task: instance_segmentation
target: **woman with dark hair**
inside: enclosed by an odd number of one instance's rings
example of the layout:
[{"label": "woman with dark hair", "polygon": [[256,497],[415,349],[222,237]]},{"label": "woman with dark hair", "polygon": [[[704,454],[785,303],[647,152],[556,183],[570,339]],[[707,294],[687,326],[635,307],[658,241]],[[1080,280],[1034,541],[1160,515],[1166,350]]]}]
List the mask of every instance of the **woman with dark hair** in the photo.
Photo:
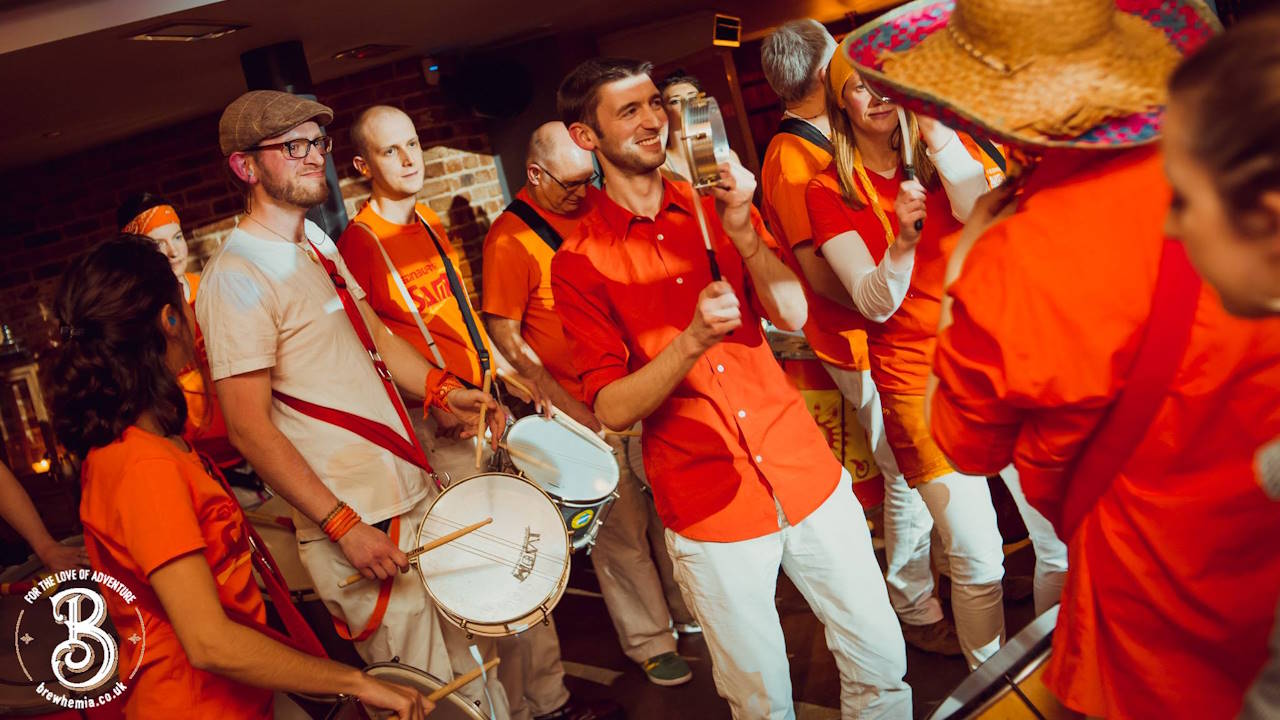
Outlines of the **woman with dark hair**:
[{"label": "woman with dark hair", "polygon": [[273,691],[354,695],[371,706],[393,710],[401,718],[420,718],[433,707],[417,691],[379,681],[351,667],[302,653],[255,629],[265,627],[266,608],[254,581],[244,516],[224,485],[212,477],[181,435],[186,415],[185,399],[175,376],[194,358],[194,319],[177,280],[149,238],[124,234],[96,248],[65,276],[55,304],[63,338],[52,372],[52,401],[59,437],[82,462],[81,515],[91,566],[120,580],[137,598],[132,605],[116,594],[106,594],[108,610],[121,638],[137,632],[146,638],[145,648],[126,642],[120,644],[120,667],[142,667],[133,680],[125,714],[132,718],[207,717],[272,718]]},{"label": "woman with dark hair", "polygon": [[[1271,14],[1240,24],[1214,39],[1178,66],[1171,77],[1169,105],[1164,123],[1164,166],[1174,194],[1166,221],[1166,232],[1182,242],[1196,270],[1215,290],[1230,314],[1263,319],[1274,325],[1280,313],[1280,41],[1280,14]],[[1245,698],[1240,720],[1261,720],[1280,716],[1280,611],[1272,630],[1269,661]],[[1271,501],[1280,501],[1280,437],[1258,449],[1253,465],[1259,484]],[[1258,547],[1259,552],[1274,553],[1274,547]]]}]

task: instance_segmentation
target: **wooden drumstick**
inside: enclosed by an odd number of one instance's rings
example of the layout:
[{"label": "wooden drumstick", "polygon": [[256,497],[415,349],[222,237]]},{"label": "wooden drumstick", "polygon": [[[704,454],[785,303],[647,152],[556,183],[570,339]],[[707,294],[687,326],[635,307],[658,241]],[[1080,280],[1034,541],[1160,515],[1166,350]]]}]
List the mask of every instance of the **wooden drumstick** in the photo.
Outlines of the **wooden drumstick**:
[{"label": "wooden drumstick", "polygon": [[605,429],[603,433],[607,436],[628,437],[640,437],[642,433],[638,430],[632,430],[616,431]]},{"label": "wooden drumstick", "polygon": [[500,658],[495,657],[484,663],[483,667],[478,667],[458,677],[429,694],[426,698],[433,703],[436,703],[482,675],[483,673],[493,669],[500,663]]},{"label": "wooden drumstick", "polygon": [[534,394],[528,386],[518,380],[509,372],[499,368],[496,371],[498,377],[513,387],[531,397],[534,397]]},{"label": "wooden drumstick", "polygon": [[[428,542],[425,544],[406,553],[410,562],[416,561],[418,557],[427,552],[459,538],[491,523],[494,520],[490,517],[483,520],[459,529]],[[341,589],[366,579],[362,573],[354,573],[338,584]]]},{"label": "wooden drumstick", "polygon": [[545,469],[550,470],[555,470],[555,467],[524,452],[516,449],[505,443],[500,443],[500,447],[504,448],[512,459]]},{"label": "wooden drumstick", "polygon": [[[485,430],[485,425],[487,410],[487,402],[482,405],[477,426],[476,436],[475,463],[477,470],[483,470],[482,458]],[[492,382],[492,373],[486,373],[483,379],[482,390],[487,399],[490,395]]]}]

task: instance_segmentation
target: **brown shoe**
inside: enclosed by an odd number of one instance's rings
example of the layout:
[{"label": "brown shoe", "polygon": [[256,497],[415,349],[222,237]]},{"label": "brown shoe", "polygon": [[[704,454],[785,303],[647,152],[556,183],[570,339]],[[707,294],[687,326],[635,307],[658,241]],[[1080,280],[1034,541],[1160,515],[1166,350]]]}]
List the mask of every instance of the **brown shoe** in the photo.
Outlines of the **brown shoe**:
[{"label": "brown shoe", "polygon": [[902,628],[903,636],[906,643],[922,651],[948,656],[958,656],[962,655],[954,625],[945,618],[934,623],[926,625],[915,625],[903,623]]}]

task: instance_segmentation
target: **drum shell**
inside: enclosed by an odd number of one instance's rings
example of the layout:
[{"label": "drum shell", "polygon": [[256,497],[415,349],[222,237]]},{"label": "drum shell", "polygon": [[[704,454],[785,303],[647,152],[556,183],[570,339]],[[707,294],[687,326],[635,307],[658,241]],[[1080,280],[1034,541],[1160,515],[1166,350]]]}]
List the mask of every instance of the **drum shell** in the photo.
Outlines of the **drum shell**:
[{"label": "drum shell", "polygon": [[[425,695],[441,688],[445,683],[426,672],[398,663],[376,663],[365,668],[365,672],[379,679],[416,688]],[[430,715],[431,720],[485,720],[485,716],[456,693],[447,696],[436,703],[436,708]],[[356,700],[348,700],[338,704],[328,716],[328,720],[355,720],[367,717]]]}]

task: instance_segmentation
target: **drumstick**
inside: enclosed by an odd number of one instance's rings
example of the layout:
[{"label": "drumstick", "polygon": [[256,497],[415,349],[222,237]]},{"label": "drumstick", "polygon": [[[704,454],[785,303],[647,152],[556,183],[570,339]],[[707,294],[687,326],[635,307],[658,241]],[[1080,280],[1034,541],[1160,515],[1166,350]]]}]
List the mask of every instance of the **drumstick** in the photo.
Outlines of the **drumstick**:
[{"label": "drumstick", "polygon": [[[427,552],[459,538],[491,523],[494,519],[491,517],[467,526],[437,538],[425,544],[406,553],[410,562],[415,561],[418,557]],[[340,588],[345,588],[362,580],[366,579],[364,575],[356,572],[338,584]]]},{"label": "drumstick", "polygon": [[[721,280],[721,274],[712,245],[709,228],[702,208],[701,201],[697,188],[692,189],[695,213],[702,236],[709,261],[711,276],[714,282]],[[693,140],[687,133],[687,128],[682,128],[681,132],[683,140],[682,146],[691,176],[694,172],[695,162],[692,146]],[[684,119],[688,119],[687,113]]]},{"label": "drumstick", "polygon": [[630,437],[640,437],[642,433],[638,430],[632,430],[616,431],[605,429],[603,433],[607,436]]},{"label": "drumstick", "polygon": [[510,385],[530,396],[535,397],[531,389],[518,380],[510,373],[499,368],[496,372],[500,378]]},{"label": "drumstick", "polygon": [[505,443],[500,443],[500,447],[505,448],[511,458],[548,470],[555,470],[556,468],[522,451],[516,449]]},{"label": "drumstick", "polygon": [[[909,124],[907,119],[905,110],[899,105],[897,112],[900,127],[903,158],[903,173],[906,180],[915,180],[915,169],[913,163],[913,153],[914,149],[911,141]],[[917,219],[914,223],[914,227],[917,232],[921,231],[923,226],[923,219]]]},{"label": "drumstick", "polygon": [[485,424],[487,409],[487,400],[490,395],[491,389],[492,373],[486,373],[483,378],[482,391],[486,397],[486,403],[482,405],[477,426],[476,437],[475,460],[475,465],[478,470],[483,469],[482,462],[482,458],[484,439]]},{"label": "drumstick", "polygon": [[483,667],[478,667],[456,678],[428,695],[427,699],[433,703],[438,702],[470,682],[480,677],[483,673],[493,669],[500,663],[500,658],[495,657],[484,663]]}]

